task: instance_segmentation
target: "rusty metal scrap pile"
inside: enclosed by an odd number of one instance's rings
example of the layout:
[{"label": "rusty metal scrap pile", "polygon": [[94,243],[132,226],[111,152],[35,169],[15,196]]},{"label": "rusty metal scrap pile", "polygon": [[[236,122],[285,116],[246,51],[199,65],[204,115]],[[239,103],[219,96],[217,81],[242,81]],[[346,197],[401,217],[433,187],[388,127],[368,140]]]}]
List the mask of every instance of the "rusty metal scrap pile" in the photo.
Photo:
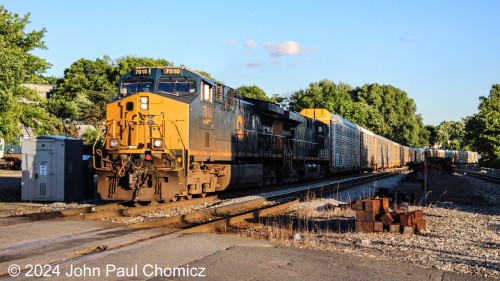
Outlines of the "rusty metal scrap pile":
[{"label": "rusty metal scrap pile", "polygon": [[406,209],[398,209],[394,211],[389,211],[389,198],[374,198],[376,199],[363,200],[359,200],[355,202],[356,218],[356,232],[367,233],[388,231],[386,232],[396,233],[411,234],[424,232],[426,228],[426,224],[424,219],[422,210],[409,211]]}]

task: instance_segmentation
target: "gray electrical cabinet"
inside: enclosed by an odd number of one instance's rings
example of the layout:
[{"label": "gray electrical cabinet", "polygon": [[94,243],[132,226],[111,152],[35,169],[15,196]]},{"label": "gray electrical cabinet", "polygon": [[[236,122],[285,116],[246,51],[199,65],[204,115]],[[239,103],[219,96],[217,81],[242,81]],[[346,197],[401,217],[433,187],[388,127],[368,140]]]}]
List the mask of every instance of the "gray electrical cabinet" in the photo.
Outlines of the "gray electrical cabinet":
[{"label": "gray electrical cabinet", "polygon": [[82,173],[82,165],[83,143],[81,139],[62,136],[40,136],[35,138],[25,139],[22,143],[22,200],[27,201],[71,201],[81,200],[84,196],[84,181]]}]

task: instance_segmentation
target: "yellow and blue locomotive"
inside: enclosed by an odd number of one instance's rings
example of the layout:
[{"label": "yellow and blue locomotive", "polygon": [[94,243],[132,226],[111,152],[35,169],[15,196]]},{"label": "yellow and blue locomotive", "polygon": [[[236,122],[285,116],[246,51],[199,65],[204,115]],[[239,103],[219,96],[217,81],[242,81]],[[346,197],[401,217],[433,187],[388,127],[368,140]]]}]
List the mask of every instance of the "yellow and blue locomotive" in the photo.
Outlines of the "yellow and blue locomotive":
[{"label": "yellow and blue locomotive", "polygon": [[[105,136],[102,148],[95,148],[98,183],[98,192],[101,198],[108,200],[162,201],[204,196],[208,193],[230,189],[276,184],[323,177],[337,173],[364,170],[375,170],[402,166],[411,161],[423,161],[424,149],[404,146],[376,134],[324,109],[303,109],[300,113],[286,110],[273,103],[241,97],[235,90],[185,67],[139,67],[120,77],[118,95],[106,106]],[[477,163],[477,153],[465,151],[437,151],[439,157],[450,157],[457,163]]]},{"label": "yellow and blue locomotive", "polygon": [[122,76],[119,81],[119,94],[106,106],[105,137],[103,147],[95,149],[99,196],[103,199],[112,200],[155,201],[204,196],[208,193],[229,189],[273,184],[323,176],[327,170],[329,161],[327,127],[324,123],[281,108],[274,104],[257,100],[243,99],[235,90],[185,67],[140,67]]}]

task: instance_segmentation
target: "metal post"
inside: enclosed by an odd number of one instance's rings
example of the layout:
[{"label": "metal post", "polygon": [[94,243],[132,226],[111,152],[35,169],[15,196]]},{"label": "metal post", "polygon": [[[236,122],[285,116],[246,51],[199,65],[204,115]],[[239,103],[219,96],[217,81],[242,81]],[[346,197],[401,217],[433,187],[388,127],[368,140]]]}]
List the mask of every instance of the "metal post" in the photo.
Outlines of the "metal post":
[{"label": "metal post", "polygon": [[424,151],[424,185],[424,206],[427,206],[427,151]]}]

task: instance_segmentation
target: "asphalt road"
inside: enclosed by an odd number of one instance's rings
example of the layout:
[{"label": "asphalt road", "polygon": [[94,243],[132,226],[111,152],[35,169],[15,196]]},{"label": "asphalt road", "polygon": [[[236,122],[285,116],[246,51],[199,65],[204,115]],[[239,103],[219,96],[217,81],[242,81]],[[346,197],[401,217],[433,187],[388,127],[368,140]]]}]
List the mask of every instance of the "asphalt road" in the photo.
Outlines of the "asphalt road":
[{"label": "asphalt road", "polygon": [[1,187],[4,182],[6,178],[7,179],[10,181],[20,184],[22,175],[22,171],[18,170],[10,170],[0,169],[0,185]]}]

